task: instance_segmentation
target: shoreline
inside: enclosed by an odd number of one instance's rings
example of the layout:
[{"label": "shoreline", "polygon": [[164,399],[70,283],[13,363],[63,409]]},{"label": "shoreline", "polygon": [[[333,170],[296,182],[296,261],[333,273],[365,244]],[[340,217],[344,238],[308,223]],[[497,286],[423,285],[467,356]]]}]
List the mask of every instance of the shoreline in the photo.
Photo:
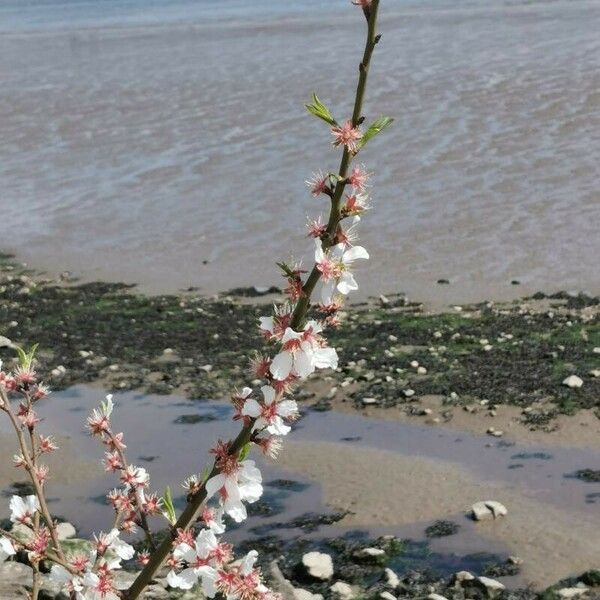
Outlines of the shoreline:
[{"label": "shoreline", "polygon": [[[330,331],[330,345],[340,350],[340,368],[309,379],[295,395],[301,406],[313,410],[334,410],[383,419],[453,428],[478,434],[495,431],[489,440],[506,439],[521,443],[600,448],[600,298],[562,293],[549,296],[540,293],[519,302],[462,306],[434,313],[398,294],[349,307],[341,329]],[[264,348],[256,327],[258,319],[280,296],[271,289],[239,288],[218,296],[202,297],[194,289],[168,296],[148,296],[127,285],[99,282],[81,283],[66,276],[48,277],[28,270],[5,254],[0,257],[0,280],[1,358],[7,362],[14,355],[9,344],[40,344],[40,369],[51,388],[62,389],[80,383],[99,384],[109,391],[137,390],[160,394],[178,394],[193,399],[226,398],[238,387],[248,384],[247,357]],[[561,384],[566,376],[575,373],[584,380],[581,388],[571,389]]]}]

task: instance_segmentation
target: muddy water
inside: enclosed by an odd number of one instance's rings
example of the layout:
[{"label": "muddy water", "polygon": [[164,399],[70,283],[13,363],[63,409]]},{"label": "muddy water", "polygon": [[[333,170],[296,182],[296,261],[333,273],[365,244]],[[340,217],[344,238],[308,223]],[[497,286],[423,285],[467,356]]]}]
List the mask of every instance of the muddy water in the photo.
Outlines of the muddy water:
[{"label": "muddy water", "polygon": [[[359,416],[309,412],[295,425],[293,439],[300,442],[337,441],[350,447],[384,449],[401,457],[429,458],[447,466],[449,474],[455,466],[469,470],[478,481],[500,482],[526,497],[567,510],[574,520],[583,515],[598,515],[598,504],[593,501],[600,490],[600,484],[585,483],[565,476],[579,469],[597,467],[600,457],[598,452],[560,448],[522,447],[443,429],[380,421]],[[230,406],[216,402],[192,402],[174,397],[140,395],[128,392],[116,395],[115,423],[125,432],[130,461],[146,467],[152,475],[152,488],[161,491],[170,484],[179,504],[183,504],[183,492],[178,483],[191,473],[202,471],[208,452],[219,436],[226,439],[237,433],[238,426],[230,420]],[[265,494],[255,514],[239,529],[228,534],[233,541],[249,536],[272,534],[285,538],[301,535],[316,538],[341,536],[349,529],[334,525],[307,533],[295,528],[276,526],[308,513],[327,513],[332,510],[324,504],[320,485],[269,462],[259,460],[265,481]],[[74,462],[97,464],[102,449],[84,433],[82,425],[88,413],[103,395],[99,389],[77,386],[66,391],[52,394],[42,412],[47,416],[43,428],[61,435],[70,432],[71,446],[77,453]],[[411,547],[412,565],[429,566],[446,573],[477,566],[478,552],[507,556],[512,550],[500,542],[482,538],[473,523],[461,513],[451,517],[460,525],[459,534],[433,541],[430,554],[419,555],[419,545]],[[53,512],[67,516],[86,533],[105,528],[112,512],[104,504],[104,493],[116,485],[113,476],[104,474],[99,467],[91,467],[89,479],[73,480],[61,490],[61,498],[53,496],[52,483],[49,489]],[[394,534],[422,541],[427,523],[420,522],[394,528],[360,528],[372,535]],[[281,480],[294,481],[292,486],[281,485]],[[182,421],[196,420],[195,424],[183,424]],[[514,577],[509,583],[520,583]]]},{"label": "muddy water", "polygon": [[[3,225],[19,233],[1,241],[36,266],[54,270],[73,269],[85,277],[135,281],[154,291],[198,285],[207,293],[239,285],[278,283],[273,261],[309,251],[301,231],[306,216],[323,210],[321,202],[308,198],[302,180],[317,167],[334,169],[337,161],[326,130],[303,115],[302,104],[315,89],[339,116],[347,112],[360,48],[361,20],[348,2],[333,2],[324,16],[320,2],[188,2],[62,2],[58,0],[19,2],[0,2],[0,206]],[[600,291],[597,166],[600,162],[600,5],[594,1],[389,0],[382,3],[383,43],[376,56],[366,110],[369,115],[392,114],[397,126],[371,147],[364,159],[376,170],[374,209],[364,224],[364,237],[375,265],[361,274],[365,292],[400,291],[437,303],[506,297],[538,289],[575,288]],[[435,286],[438,278],[450,278],[451,286]]]}]

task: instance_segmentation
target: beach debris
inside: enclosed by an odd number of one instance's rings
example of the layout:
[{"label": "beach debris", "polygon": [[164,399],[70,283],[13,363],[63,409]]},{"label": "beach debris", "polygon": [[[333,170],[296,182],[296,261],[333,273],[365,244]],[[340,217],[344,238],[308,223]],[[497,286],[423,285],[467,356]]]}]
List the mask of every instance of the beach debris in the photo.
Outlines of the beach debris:
[{"label": "beach debris", "polygon": [[566,378],[562,381],[562,385],[566,386],[573,389],[576,388],[581,388],[583,384],[583,380],[579,377],[576,375],[570,375],[570,376]]},{"label": "beach debris", "polygon": [[350,600],[356,596],[353,588],[347,583],[342,581],[338,581],[329,588],[334,598],[338,598],[340,600]]},{"label": "beach debris", "polygon": [[293,593],[295,600],[323,600],[323,596],[320,594],[314,594],[311,592],[302,588],[294,588]]},{"label": "beach debris", "polygon": [[302,557],[302,563],[308,575],[316,579],[325,581],[329,579],[333,576],[334,572],[333,562],[331,556],[325,553],[315,551],[304,554]]},{"label": "beach debris", "polygon": [[459,586],[464,584],[466,582],[472,581],[476,578],[473,574],[468,571],[459,571],[453,576],[453,580],[454,584]]},{"label": "beach debris", "polygon": [[506,516],[509,512],[502,503],[492,500],[488,500],[484,501],[479,501],[473,504],[471,508],[472,518],[477,521],[488,520],[492,520],[502,516]]},{"label": "beach debris", "polygon": [[587,594],[589,590],[585,585],[581,584],[581,586],[567,588],[563,588],[557,591],[557,595],[564,600],[569,600],[574,598],[578,598],[582,596]]},{"label": "beach debris", "polygon": [[407,389],[403,391],[404,396],[407,398],[413,397],[415,395],[415,391],[412,389]]},{"label": "beach debris", "polygon": [[394,589],[398,588],[400,585],[400,580],[397,574],[393,570],[389,568],[385,568],[384,572],[386,585]]},{"label": "beach debris", "polygon": [[382,600],[397,600],[397,598],[392,594],[388,591],[382,591],[379,596],[381,599]]},{"label": "beach debris", "polygon": [[59,378],[65,375],[66,371],[66,368],[62,365],[60,365],[55,368],[51,370],[51,376],[54,378]]},{"label": "beach debris", "polygon": [[483,586],[489,598],[493,598],[501,593],[505,589],[505,585],[498,581],[494,579],[485,576],[477,577],[476,581]]},{"label": "beach debris", "polygon": [[16,347],[14,343],[7,337],[3,336],[0,336],[0,348],[6,348],[15,349]]},{"label": "beach debris", "polygon": [[366,406],[369,405],[377,404],[378,402],[379,401],[375,398],[371,397],[364,397],[366,398],[362,398],[362,404]]},{"label": "beach debris", "polygon": [[493,427],[491,427],[487,429],[486,433],[494,437],[501,437],[505,434],[502,430],[498,430]]}]

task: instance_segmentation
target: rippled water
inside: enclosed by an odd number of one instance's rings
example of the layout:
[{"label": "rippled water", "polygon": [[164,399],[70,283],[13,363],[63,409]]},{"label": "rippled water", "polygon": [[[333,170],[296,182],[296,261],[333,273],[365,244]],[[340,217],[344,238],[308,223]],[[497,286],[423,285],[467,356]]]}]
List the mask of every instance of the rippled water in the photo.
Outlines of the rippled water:
[{"label": "rippled water", "polygon": [[[307,195],[302,181],[312,169],[336,166],[338,155],[329,148],[329,132],[303,114],[302,104],[315,89],[339,116],[347,114],[362,40],[362,22],[354,9],[336,0],[321,14],[320,2],[151,2],[74,2],[1,0],[0,7],[0,165],[2,230],[15,232],[1,242],[40,268],[77,270],[88,278],[126,279],[160,291],[196,285],[208,292],[239,285],[277,283],[273,260],[310,248],[301,231],[306,216],[326,207]],[[382,44],[376,55],[366,109],[367,115],[391,114],[396,126],[368,149],[363,160],[375,170],[375,209],[364,221],[364,239],[375,261],[360,277],[367,292],[403,290],[422,299],[452,301],[505,297],[533,289],[576,288],[600,292],[598,167],[600,159],[600,4],[596,1],[381,1]],[[441,295],[436,279],[450,278]]]}]

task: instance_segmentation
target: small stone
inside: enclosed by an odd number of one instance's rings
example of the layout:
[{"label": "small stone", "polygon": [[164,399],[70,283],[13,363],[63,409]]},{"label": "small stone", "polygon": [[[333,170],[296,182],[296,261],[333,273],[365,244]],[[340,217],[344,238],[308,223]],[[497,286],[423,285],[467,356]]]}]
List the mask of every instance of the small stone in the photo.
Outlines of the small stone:
[{"label": "small stone", "polygon": [[508,557],[507,562],[511,563],[509,564],[519,565],[523,564],[523,559],[517,556],[512,555]]},{"label": "small stone", "polygon": [[383,294],[379,296],[379,300],[381,304],[382,305],[384,306],[390,304],[390,300],[384,295]]},{"label": "small stone", "polygon": [[600,354],[600,347],[594,347],[592,351],[593,353]]},{"label": "small stone", "polygon": [[438,339],[442,337],[442,333],[440,331],[436,331],[433,333],[433,337]]},{"label": "small stone", "polygon": [[175,354],[175,351],[171,348],[165,348],[162,353],[162,354],[166,356],[170,355]]},{"label": "small stone", "polygon": [[302,559],[302,563],[305,568],[308,575],[316,579],[323,580],[328,580],[333,576],[334,572],[333,562],[331,556],[327,554],[314,551],[303,555]]},{"label": "small stone", "polygon": [[468,581],[472,581],[475,579],[474,575],[467,571],[459,571],[454,575],[453,580],[454,582],[462,585],[463,583]]},{"label": "small stone", "polygon": [[369,405],[377,404],[378,402],[379,401],[375,398],[371,397],[364,397],[366,398],[362,398],[362,404],[366,406]]},{"label": "small stone", "polygon": [[330,587],[333,597],[337,598],[340,600],[350,600],[355,597],[354,589],[348,584],[342,581],[338,581]]},{"label": "small stone", "polygon": [[419,414],[423,416],[431,415],[433,413],[432,409],[428,408],[424,408],[420,410]]},{"label": "small stone", "polygon": [[79,353],[80,357],[85,358],[86,358],[90,357],[93,353],[89,351],[84,350],[80,350]]},{"label": "small stone", "polygon": [[600,377],[600,369],[594,369],[589,371],[589,375],[596,378]]},{"label": "small stone", "polygon": [[4,336],[0,336],[0,348],[8,348],[13,349],[16,347],[14,343],[8,338]]},{"label": "small stone", "polygon": [[432,593],[427,596],[427,600],[446,600],[448,599],[444,596],[436,593]]},{"label": "small stone", "polygon": [[502,437],[504,433],[504,432],[500,430],[497,430],[493,427],[489,427],[491,428],[488,428],[486,433],[489,435],[496,437]]},{"label": "small stone", "polygon": [[483,346],[483,350],[486,352],[488,352],[492,350],[493,346],[491,344],[487,344]]},{"label": "small stone", "polygon": [[338,388],[336,387],[332,387],[329,391],[327,395],[327,398],[330,399],[334,398],[337,392]]},{"label": "small stone", "polygon": [[419,367],[419,362],[415,360],[414,360],[410,362],[410,366],[415,369]]},{"label": "small stone", "polygon": [[489,520],[493,520],[494,516],[492,511],[487,507],[485,503],[481,501],[482,502],[477,502],[472,505],[471,510],[472,516],[474,520],[479,521]]},{"label": "small stone", "polygon": [[208,373],[212,371],[213,367],[213,365],[209,364],[207,364],[200,367],[200,370],[202,370]]},{"label": "small stone", "polygon": [[583,380],[579,377],[576,375],[570,375],[570,376],[566,378],[562,381],[562,385],[566,386],[573,389],[576,388],[581,388],[583,384]]},{"label": "small stone", "polygon": [[59,541],[62,541],[76,537],[76,532],[77,534],[75,527],[71,523],[67,522],[60,522],[56,527],[56,529]]},{"label": "small stone", "polygon": [[412,389],[407,389],[403,391],[404,396],[407,398],[413,397],[415,395],[415,391]]},{"label": "small stone", "polygon": [[384,572],[385,576],[386,585],[394,589],[398,588],[400,585],[400,580],[397,574],[393,570],[389,568],[385,568]]},{"label": "small stone", "polygon": [[560,589],[557,593],[559,597],[565,600],[569,600],[574,598],[578,598],[588,593],[588,589],[586,587],[580,588],[582,587],[572,587],[570,588],[564,588]]},{"label": "small stone", "polygon": [[112,364],[108,366],[108,370],[112,372],[116,372],[120,370],[118,369],[120,368],[118,364]]},{"label": "small stone", "polygon": [[356,553],[359,555],[371,557],[379,557],[385,555],[385,550],[379,548],[370,547],[362,549]]},{"label": "small stone", "polygon": [[497,501],[491,500],[487,500],[489,501],[485,501],[486,506],[492,511],[494,518],[497,518],[501,516],[505,516],[509,513],[505,506],[501,503]]},{"label": "small stone", "polygon": [[422,375],[423,375],[427,374],[427,370],[425,367],[421,366],[420,365],[417,369],[417,374]]},{"label": "small stone", "polygon": [[508,512],[504,505],[497,501],[491,500],[481,501],[474,503],[471,509],[473,519],[477,521],[487,520],[491,520],[502,516],[506,516]]},{"label": "small stone", "polygon": [[384,591],[380,593],[379,597],[383,600],[397,600],[395,596],[389,592],[388,591]]},{"label": "small stone", "polygon": [[492,598],[501,593],[505,589],[505,585],[495,580],[487,577],[481,576],[477,578],[478,582],[484,586],[487,592],[488,597]]},{"label": "small stone", "polygon": [[300,588],[294,588],[293,593],[295,600],[323,600],[323,596],[320,594],[314,594],[307,590]]},{"label": "small stone", "polygon": [[388,336],[388,340],[392,342],[397,342],[398,340],[397,336],[391,334]]}]

